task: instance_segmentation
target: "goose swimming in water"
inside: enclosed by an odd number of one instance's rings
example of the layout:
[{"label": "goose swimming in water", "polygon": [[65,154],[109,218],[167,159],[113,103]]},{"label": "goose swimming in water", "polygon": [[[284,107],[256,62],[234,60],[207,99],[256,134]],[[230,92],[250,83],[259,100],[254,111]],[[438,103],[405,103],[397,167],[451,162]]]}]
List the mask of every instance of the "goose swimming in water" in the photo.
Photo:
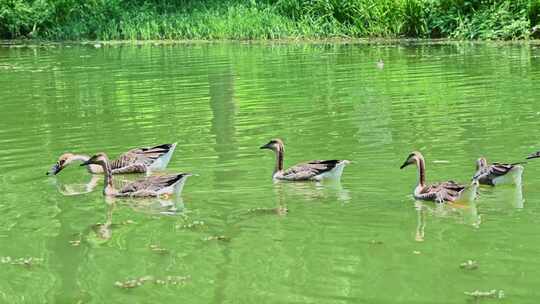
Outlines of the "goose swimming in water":
[{"label": "goose swimming in water", "polygon": [[137,180],[126,185],[119,190],[114,188],[113,183],[112,170],[107,155],[104,153],[98,153],[81,164],[81,166],[90,165],[97,165],[101,167],[104,173],[104,188],[103,192],[105,196],[114,197],[158,197],[181,193],[184,184],[186,180],[192,174],[188,173],[183,173],[155,176],[151,176]]},{"label": "goose swimming in water", "polygon": [[[110,162],[110,166],[113,174],[136,173],[146,173],[155,170],[162,170],[166,168],[176,147],[177,143],[170,144],[164,144],[152,147],[135,148],[121,155],[117,159]],[[60,156],[57,162],[47,173],[47,175],[55,175],[75,161],[80,161],[85,162],[89,160],[89,156],[81,154],[65,153]],[[92,165],[85,166],[90,174],[98,174],[103,173],[102,166]]]},{"label": "goose swimming in water", "polygon": [[276,165],[272,176],[274,180],[297,181],[308,181],[306,180],[320,181],[323,179],[340,179],[345,165],[351,163],[347,160],[316,160],[296,165],[285,170],[283,169],[284,155],[284,145],[282,139],[273,139],[265,145],[260,147],[260,149],[268,149],[274,151],[276,155]]},{"label": "goose swimming in water", "polygon": [[540,158],[540,151],[533,153],[527,156],[526,159],[531,159]]},{"label": "goose swimming in water", "polygon": [[[420,152],[412,152],[407,158],[400,169],[402,169],[409,165],[414,164],[418,167],[418,182],[413,193],[414,197],[419,200],[430,200],[438,203],[449,202],[454,202],[462,197],[467,187],[452,181],[448,181],[432,184],[426,184],[425,171],[425,162],[424,158]],[[472,185],[477,186],[476,181]]]},{"label": "goose swimming in water", "polygon": [[473,180],[477,180],[481,184],[494,186],[500,184],[514,183],[519,184],[521,183],[521,177],[524,169],[520,162],[511,164],[497,163],[488,164],[486,158],[480,157],[476,162],[476,172],[474,176],[473,175]]}]

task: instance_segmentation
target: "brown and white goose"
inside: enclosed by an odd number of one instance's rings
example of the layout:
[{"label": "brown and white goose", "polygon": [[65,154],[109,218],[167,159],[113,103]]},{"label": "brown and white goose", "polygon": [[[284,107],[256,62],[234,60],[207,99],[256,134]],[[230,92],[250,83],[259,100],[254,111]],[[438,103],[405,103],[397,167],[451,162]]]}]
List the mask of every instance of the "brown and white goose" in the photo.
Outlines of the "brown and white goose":
[{"label": "brown and white goose", "polygon": [[103,192],[105,196],[114,197],[155,197],[166,196],[174,194],[180,194],[187,178],[192,175],[189,173],[181,173],[147,177],[137,180],[126,185],[119,190],[115,189],[113,185],[112,169],[107,156],[105,153],[98,153],[80,165],[82,166],[89,165],[97,165],[101,167],[104,173],[104,188]]},{"label": "brown and white goose", "polygon": [[320,181],[324,179],[340,179],[345,165],[351,163],[347,160],[316,160],[299,164],[284,170],[283,166],[284,158],[284,145],[282,139],[272,139],[267,144],[260,147],[260,149],[268,149],[274,151],[276,155],[276,165],[272,176],[274,180],[297,181],[308,181],[306,180]]},{"label": "brown and white goose", "polygon": [[[418,182],[413,193],[414,197],[419,200],[430,200],[438,203],[449,202],[453,202],[462,198],[467,187],[464,185],[459,184],[453,181],[448,181],[432,184],[427,184],[425,174],[425,162],[424,158],[420,152],[412,152],[407,158],[400,169],[402,169],[409,165],[414,164],[418,167]],[[477,186],[477,182],[473,182],[473,186]],[[477,193],[474,189],[472,193]]]},{"label": "brown and white goose", "polygon": [[[113,174],[136,173],[145,173],[156,170],[165,170],[176,147],[177,143],[173,143],[171,144],[164,144],[152,147],[135,148],[121,155],[117,159],[110,162],[110,166]],[[74,162],[79,161],[85,162],[89,160],[89,156],[81,154],[65,153],[60,156],[57,162],[47,173],[47,175],[55,175],[57,174],[66,167]],[[91,164],[86,167],[89,173],[94,174],[99,174],[103,173],[101,166]]]},{"label": "brown and white goose", "polygon": [[480,184],[493,186],[501,184],[507,184],[511,183],[520,184],[522,175],[524,169],[520,162],[510,164],[500,163],[496,163],[488,164],[486,158],[482,157],[476,161],[476,172],[474,176],[473,175],[473,180],[477,180]]}]

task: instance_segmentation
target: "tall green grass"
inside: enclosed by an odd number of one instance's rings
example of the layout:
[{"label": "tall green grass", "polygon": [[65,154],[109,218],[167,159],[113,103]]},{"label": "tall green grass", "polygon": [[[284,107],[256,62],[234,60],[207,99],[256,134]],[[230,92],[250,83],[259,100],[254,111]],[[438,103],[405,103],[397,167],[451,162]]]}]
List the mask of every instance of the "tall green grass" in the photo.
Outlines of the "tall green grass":
[{"label": "tall green grass", "polygon": [[426,38],[446,37],[460,39],[526,39],[540,36],[540,0],[221,0],[148,0],[144,1],[132,0],[0,0],[0,38],[37,38],[57,40],[75,40],[88,39],[111,40],[196,39],[256,39],[366,37],[398,38],[403,37]]}]

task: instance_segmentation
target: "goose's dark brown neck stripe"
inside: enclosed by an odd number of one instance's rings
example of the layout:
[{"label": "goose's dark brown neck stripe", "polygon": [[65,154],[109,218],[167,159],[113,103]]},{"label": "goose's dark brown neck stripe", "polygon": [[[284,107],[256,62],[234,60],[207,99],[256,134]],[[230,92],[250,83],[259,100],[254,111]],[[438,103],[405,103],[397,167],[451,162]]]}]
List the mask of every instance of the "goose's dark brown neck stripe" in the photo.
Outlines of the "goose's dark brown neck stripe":
[{"label": "goose's dark brown neck stripe", "polygon": [[103,155],[103,159],[98,163],[102,166],[104,173],[104,189],[103,191],[105,195],[114,192],[113,179],[112,174],[112,170],[110,165],[109,160],[105,155]]},{"label": "goose's dark brown neck stripe", "polygon": [[277,172],[281,171],[283,170],[284,156],[284,150],[282,145],[277,145],[276,148],[276,165],[274,173]]},{"label": "goose's dark brown neck stripe", "polygon": [[419,185],[424,186],[425,186],[425,162],[423,158],[424,157],[417,156],[416,158],[418,169],[419,181]]},{"label": "goose's dark brown neck stripe", "polygon": [[103,167],[105,174],[105,183],[107,187],[111,187],[113,186],[112,179],[112,171],[110,165],[107,163],[109,162],[105,162],[103,166]]}]

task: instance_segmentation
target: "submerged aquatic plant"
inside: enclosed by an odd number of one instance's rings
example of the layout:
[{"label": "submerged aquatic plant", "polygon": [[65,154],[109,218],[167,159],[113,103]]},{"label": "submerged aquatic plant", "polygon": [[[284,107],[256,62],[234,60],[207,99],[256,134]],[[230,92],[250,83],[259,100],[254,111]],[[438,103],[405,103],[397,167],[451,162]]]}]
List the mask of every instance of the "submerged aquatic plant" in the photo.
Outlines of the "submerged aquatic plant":
[{"label": "submerged aquatic plant", "polygon": [[460,268],[467,270],[473,270],[478,268],[478,262],[473,260],[468,260],[460,264]]},{"label": "submerged aquatic plant", "polygon": [[476,298],[495,298],[500,299],[504,298],[504,292],[503,290],[499,290],[493,289],[494,290],[486,291],[481,291],[477,290],[470,292],[464,292],[465,295]]},{"label": "submerged aquatic plant", "polygon": [[151,275],[147,275],[134,279],[130,279],[123,281],[115,281],[114,286],[124,289],[130,289],[142,286],[147,283],[153,283],[157,285],[183,285],[190,280],[190,276],[167,276],[163,278],[157,278]]},{"label": "submerged aquatic plant", "polygon": [[252,208],[247,210],[247,213],[264,214],[269,214],[286,215],[288,212],[289,211],[287,207],[283,206],[278,206],[280,207],[272,208],[264,208],[266,207]]},{"label": "submerged aquatic plant", "polygon": [[228,237],[223,235],[219,235],[217,236],[210,236],[205,238],[204,240],[207,241],[215,241],[213,240],[229,242],[231,240],[230,237]]},{"label": "submerged aquatic plant", "polygon": [[15,258],[8,256],[3,256],[5,257],[0,257],[0,264],[20,265],[23,266],[30,267],[41,264],[44,260],[41,258],[29,257],[25,257]]},{"label": "submerged aquatic plant", "polygon": [[196,220],[182,225],[177,225],[176,228],[187,229],[202,229],[206,228],[206,225],[204,221],[200,221]]},{"label": "submerged aquatic plant", "polygon": [[169,252],[169,250],[159,246],[160,245],[153,244],[149,246],[151,251],[156,253],[163,254],[168,254]]}]

